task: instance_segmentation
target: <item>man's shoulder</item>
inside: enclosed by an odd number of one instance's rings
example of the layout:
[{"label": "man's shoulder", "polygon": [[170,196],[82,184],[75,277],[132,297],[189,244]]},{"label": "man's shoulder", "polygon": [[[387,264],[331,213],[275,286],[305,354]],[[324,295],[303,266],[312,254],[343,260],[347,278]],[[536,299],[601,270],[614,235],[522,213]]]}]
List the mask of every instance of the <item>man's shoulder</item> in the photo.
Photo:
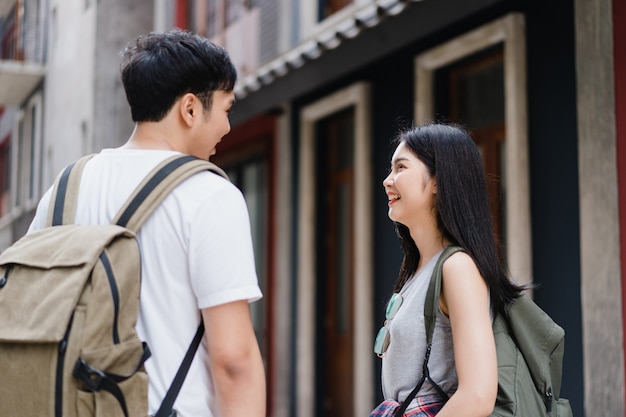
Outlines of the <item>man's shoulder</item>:
[{"label": "man's shoulder", "polygon": [[244,201],[243,195],[240,189],[230,181],[211,171],[202,171],[192,176],[181,183],[174,191],[178,198],[207,201],[217,201],[228,204],[233,203],[240,203]]}]

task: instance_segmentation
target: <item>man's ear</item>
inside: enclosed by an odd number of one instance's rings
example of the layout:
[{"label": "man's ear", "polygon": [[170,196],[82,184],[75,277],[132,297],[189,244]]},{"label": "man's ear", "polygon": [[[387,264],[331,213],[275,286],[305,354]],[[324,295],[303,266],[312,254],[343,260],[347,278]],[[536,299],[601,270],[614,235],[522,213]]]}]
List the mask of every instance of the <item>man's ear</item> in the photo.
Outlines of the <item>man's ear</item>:
[{"label": "man's ear", "polygon": [[194,94],[190,93],[186,93],[186,94],[182,96],[178,103],[179,108],[178,110],[183,123],[190,127],[192,126],[196,116],[197,116],[196,106],[198,98]]}]

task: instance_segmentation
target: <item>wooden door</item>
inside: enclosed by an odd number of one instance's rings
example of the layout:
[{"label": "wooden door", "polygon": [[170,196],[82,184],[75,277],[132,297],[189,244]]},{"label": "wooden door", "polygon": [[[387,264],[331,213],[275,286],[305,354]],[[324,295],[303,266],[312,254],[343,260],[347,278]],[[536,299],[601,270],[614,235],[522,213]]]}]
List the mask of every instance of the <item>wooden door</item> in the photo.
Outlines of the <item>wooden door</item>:
[{"label": "wooden door", "polygon": [[319,279],[318,284],[318,329],[321,352],[318,356],[318,394],[321,400],[318,402],[317,415],[327,417],[353,416],[353,397],[354,383],[353,346],[354,300],[352,288],[354,284],[353,266],[353,188],[354,110],[350,108],[323,119],[317,125],[321,159],[318,168],[320,170],[319,193],[320,216],[318,216],[318,246],[320,250],[318,266]]}]

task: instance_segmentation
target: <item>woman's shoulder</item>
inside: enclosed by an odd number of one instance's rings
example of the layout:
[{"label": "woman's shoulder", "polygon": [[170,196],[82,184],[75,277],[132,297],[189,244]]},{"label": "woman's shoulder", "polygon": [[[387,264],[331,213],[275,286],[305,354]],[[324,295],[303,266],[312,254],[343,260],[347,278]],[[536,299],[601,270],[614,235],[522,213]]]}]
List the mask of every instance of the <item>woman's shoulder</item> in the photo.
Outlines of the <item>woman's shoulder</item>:
[{"label": "woman's shoulder", "polygon": [[482,277],[474,260],[466,251],[458,251],[453,254],[443,263],[442,274],[444,282],[448,282],[457,281],[458,279],[462,279],[466,282],[468,277],[478,278],[483,281]]},{"label": "woman's shoulder", "polygon": [[472,257],[464,250],[459,250],[451,255],[444,261],[442,273],[467,270],[469,268],[477,269],[476,265]]},{"label": "woman's shoulder", "polygon": [[461,316],[467,313],[470,305],[475,305],[482,304],[482,302],[489,303],[489,289],[486,281],[480,273],[476,264],[471,256],[465,252],[459,251],[450,256],[443,264],[442,273],[442,285],[441,304],[442,310],[447,316],[453,310],[461,312]]}]

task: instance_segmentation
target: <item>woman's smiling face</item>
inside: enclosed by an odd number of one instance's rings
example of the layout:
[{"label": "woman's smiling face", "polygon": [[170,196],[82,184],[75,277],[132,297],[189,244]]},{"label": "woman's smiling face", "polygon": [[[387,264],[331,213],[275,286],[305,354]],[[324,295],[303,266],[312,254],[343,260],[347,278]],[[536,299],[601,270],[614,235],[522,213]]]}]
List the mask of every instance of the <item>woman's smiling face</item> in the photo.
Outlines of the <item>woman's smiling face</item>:
[{"label": "woman's smiling face", "polygon": [[432,216],[432,209],[435,203],[436,181],[430,174],[426,166],[407,146],[405,142],[401,142],[394,152],[391,162],[391,169],[389,174],[382,183],[388,198],[388,215],[390,219],[409,227],[422,216]]}]

